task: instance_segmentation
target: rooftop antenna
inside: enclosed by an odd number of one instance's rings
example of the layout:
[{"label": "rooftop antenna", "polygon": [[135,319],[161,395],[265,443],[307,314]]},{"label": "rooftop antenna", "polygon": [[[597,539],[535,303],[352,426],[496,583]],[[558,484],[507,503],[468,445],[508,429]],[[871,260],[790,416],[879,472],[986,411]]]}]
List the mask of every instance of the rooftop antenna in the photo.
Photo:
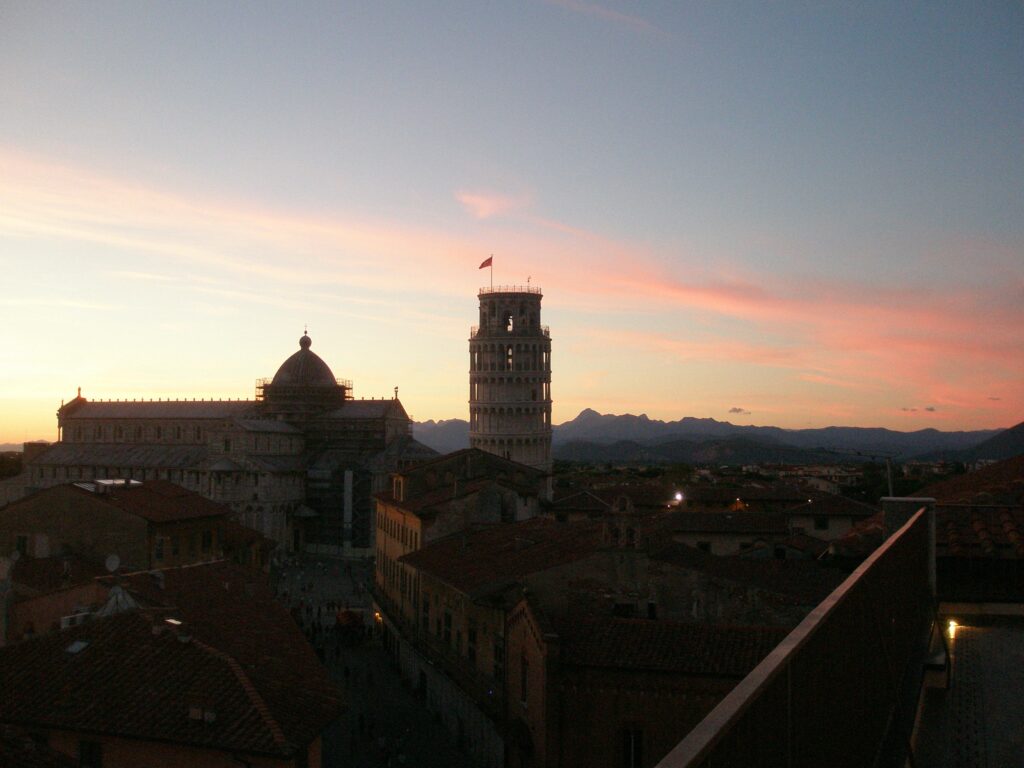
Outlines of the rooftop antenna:
[{"label": "rooftop antenna", "polygon": [[395,386],[394,389],[394,399],[398,400],[398,390],[399,390],[398,386]]}]

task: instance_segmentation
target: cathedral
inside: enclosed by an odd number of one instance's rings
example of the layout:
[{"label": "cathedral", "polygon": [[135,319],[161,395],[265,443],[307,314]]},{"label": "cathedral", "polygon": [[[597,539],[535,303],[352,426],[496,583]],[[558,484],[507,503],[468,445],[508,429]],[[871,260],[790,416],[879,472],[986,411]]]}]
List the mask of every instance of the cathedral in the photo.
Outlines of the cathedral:
[{"label": "cathedral", "polygon": [[257,380],[254,400],[89,400],[79,394],[58,409],[58,442],[27,455],[27,492],[67,482],[97,479],[169,480],[231,507],[237,520],[274,540],[283,550],[330,555],[373,553],[373,494],[387,487],[390,473],[437,454],[411,437],[411,420],[396,395],[387,399],[353,399],[351,381],[336,378],[327,363],[311,350],[312,340],[305,333],[299,341],[299,350],[284,361],[273,378]]}]

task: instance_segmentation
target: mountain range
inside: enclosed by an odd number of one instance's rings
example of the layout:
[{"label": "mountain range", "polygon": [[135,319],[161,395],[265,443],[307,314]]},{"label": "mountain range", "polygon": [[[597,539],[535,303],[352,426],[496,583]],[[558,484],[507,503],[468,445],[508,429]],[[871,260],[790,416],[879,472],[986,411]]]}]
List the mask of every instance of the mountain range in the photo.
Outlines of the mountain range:
[{"label": "mountain range", "polygon": [[[554,458],[583,461],[683,462],[692,463],[806,463],[856,461],[892,456],[904,460],[915,458],[947,458],[960,461],[976,458],[1004,458],[1024,452],[1024,423],[1008,430],[988,430],[945,432],[933,429],[903,432],[880,428],[838,427],[792,430],[769,426],[743,426],[708,418],[685,417],[676,421],[653,420],[646,416],[602,414],[587,408],[573,419],[552,428]],[[414,423],[414,435],[419,441],[443,453],[468,447],[468,422],[458,419]]]}]

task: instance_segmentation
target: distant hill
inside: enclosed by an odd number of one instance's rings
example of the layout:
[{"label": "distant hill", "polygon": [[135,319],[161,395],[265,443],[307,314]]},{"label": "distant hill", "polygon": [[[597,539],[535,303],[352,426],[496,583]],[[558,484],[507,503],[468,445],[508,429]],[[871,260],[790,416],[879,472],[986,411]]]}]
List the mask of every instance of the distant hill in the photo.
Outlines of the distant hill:
[{"label": "distant hill", "polygon": [[587,408],[574,419],[553,428],[553,444],[576,441],[612,443],[622,440],[630,440],[643,444],[679,439],[703,441],[715,438],[745,437],[763,444],[775,444],[817,451],[821,449],[899,454],[902,459],[933,451],[969,449],[998,434],[1000,430],[984,430],[969,432],[941,432],[932,428],[908,433],[879,428],[831,427],[819,429],[787,430],[770,426],[739,426],[709,418],[704,419],[688,417],[671,422],[650,419],[646,416],[601,414]]},{"label": "distant hill", "polygon": [[839,459],[856,460],[856,457],[843,457],[739,437],[701,440],[669,440],[645,445],[632,441],[620,441],[609,444],[579,441],[557,444],[553,446],[554,459],[595,463],[616,462],[639,463],[681,463],[701,465],[728,465],[732,466],[761,463],[792,464],[834,463]]},{"label": "distant hill", "polygon": [[997,434],[979,444],[972,449],[975,458],[1001,460],[1024,454],[1024,422]]},{"label": "distant hill", "polygon": [[413,435],[416,440],[443,454],[469,447],[469,425],[467,421],[459,419],[451,419],[437,421],[413,422]]},{"label": "distant hill", "polygon": [[23,450],[23,445],[20,443],[13,444],[11,443],[4,443],[0,445],[0,453],[4,453],[13,452],[21,453]]},{"label": "distant hill", "polygon": [[[586,408],[576,418],[553,427],[553,453],[556,458],[581,461],[672,462],[699,463],[811,463],[863,460],[874,454],[894,454],[903,460],[933,454],[966,452],[1003,433],[999,429],[967,432],[942,432],[932,429],[902,432],[879,428],[831,427],[820,429],[789,430],[768,426],[739,426],[709,418],[686,417],[672,422],[651,419],[646,416],[601,414]],[[414,423],[414,436],[421,442],[443,453],[467,447],[469,427],[464,419]]]},{"label": "distant hill", "polygon": [[1001,460],[1024,455],[1024,422],[1016,426],[1003,430],[971,447],[958,450],[937,450],[920,457],[929,460],[940,460],[970,462],[977,460]]}]

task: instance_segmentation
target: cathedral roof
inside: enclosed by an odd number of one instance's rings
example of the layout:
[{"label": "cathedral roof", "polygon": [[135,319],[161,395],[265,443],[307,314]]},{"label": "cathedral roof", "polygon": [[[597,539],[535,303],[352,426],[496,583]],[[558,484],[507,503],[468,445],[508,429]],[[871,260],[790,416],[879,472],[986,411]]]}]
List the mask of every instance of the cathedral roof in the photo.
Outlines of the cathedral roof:
[{"label": "cathedral roof", "polygon": [[272,381],[272,386],[337,386],[337,382],[329,366],[317,355],[310,350],[311,340],[309,336],[305,334],[299,340],[300,350],[289,357],[279,368]]}]

